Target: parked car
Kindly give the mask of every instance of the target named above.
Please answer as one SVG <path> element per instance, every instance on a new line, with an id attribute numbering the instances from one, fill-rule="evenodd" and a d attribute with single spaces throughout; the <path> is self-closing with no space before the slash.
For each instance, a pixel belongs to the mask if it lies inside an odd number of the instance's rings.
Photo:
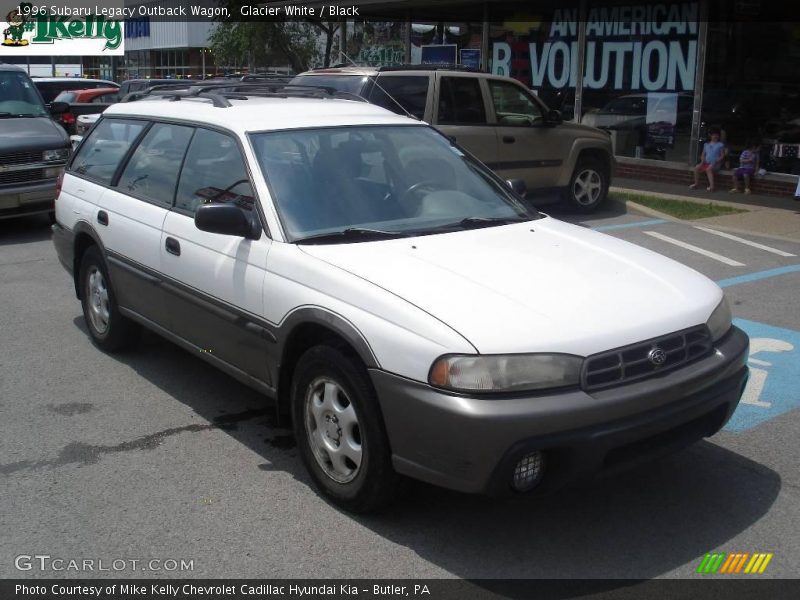
<path id="1" fill-rule="evenodd" d="M 722 290 L 705 276 L 650 250 L 538 213 L 481 163 L 433 127 L 359 100 L 289 88 L 277 93 L 234 94 L 178 89 L 166 97 L 109 106 L 79 147 L 61 183 L 53 240 L 60 260 L 71 276 L 92 342 L 109 353 L 133 347 L 141 326 L 151 329 L 269 397 L 291 418 L 300 453 L 315 485 L 336 504 L 353 512 L 374 509 L 393 499 L 401 474 L 464 492 L 522 494 L 553 489 L 589 473 L 610 472 L 716 433 L 734 412 L 747 379 L 748 337 L 734 325 Z"/>
<path id="2" fill-rule="evenodd" d="M 28 75 L 20 68 L 0 63 L 0 218 L 53 212 L 56 192 L 56 181 L 70 154 L 70 143 L 64 130 L 53 121 L 52 115 L 56 116 L 68 108 L 66 104 L 55 102 L 47 106 Z"/>
<path id="3" fill-rule="evenodd" d="M 596 129 L 562 121 L 560 112 L 550 110 L 542 101 L 516 80 L 473 71 L 418 66 L 372 68 L 350 67 L 319 69 L 300 74 L 292 80 L 291 84 L 326 86 L 360 95 L 372 102 L 399 114 L 409 114 L 429 123 L 464 147 L 504 179 L 523 179 L 533 202 L 564 200 L 580 212 L 592 212 L 605 201 L 615 164 L 609 135 Z"/>
<path id="4" fill-rule="evenodd" d="M 112 81 L 97 79 L 69 77 L 32 77 L 33 81 L 47 104 L 54 101 L 59 94 L 64 91 L 92 89 L 97 88 L 117 88 L 120 86 Z"/>
<path id="5" fill-rule="evenodd" d="M 58 120 L 69 134 L 76 134 L 77 116 L 84 114 L 101 113 L 110 105 L 120 100 L 118 88 L 95 88 L 97 89 L 66 91 L 62 92 L 54 100 L 69 104 L 69 110 L 59 115 Z"/>

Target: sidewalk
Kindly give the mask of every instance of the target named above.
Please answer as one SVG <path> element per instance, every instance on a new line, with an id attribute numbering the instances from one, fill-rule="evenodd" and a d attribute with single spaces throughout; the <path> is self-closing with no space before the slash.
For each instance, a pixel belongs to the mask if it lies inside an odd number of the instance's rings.
<path id="1" fill-rule="evenodd" d="M 800 201 L 758 194 L 747 195 L 730 193 L 726 190 L 713 192 L 703 190 L 692 190 L 682 185 L 631 179 L 615 178 L 610 193 L 618 192 L 647 195 L 671 199 L 705 203 L 712 202 L 716 204 L 730 206 L 749 211 L 743 213 L 700 219 L 692 222 L 739 233 L 747 233 L 789 241 L 800 242 Z M 675 219 L 636 204 L 637 211 L 667 219 Z"/>

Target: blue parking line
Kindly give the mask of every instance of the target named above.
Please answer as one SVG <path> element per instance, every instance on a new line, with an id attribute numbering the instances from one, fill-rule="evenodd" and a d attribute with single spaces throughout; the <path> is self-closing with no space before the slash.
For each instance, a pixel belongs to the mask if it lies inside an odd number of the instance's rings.
<path id="1" fill-rule="evenodd" d="M 613 230 L 633 228 L 646 226 L 657 225 L 668 222 L 663 219 L 655 219 L 651 220 L 638 221 L 633 223 L 616 224 L 592 227 L 593 230 L 598 231 L 608 231 Z"/>
<path id="2" fill-rule="evenodd" d="M 791 265 L 752 273 L 717 281 L 717 285 L 723 288 L 773 277 L 789 273 L 800 272 L 800 264 L 796 265 Z"/>

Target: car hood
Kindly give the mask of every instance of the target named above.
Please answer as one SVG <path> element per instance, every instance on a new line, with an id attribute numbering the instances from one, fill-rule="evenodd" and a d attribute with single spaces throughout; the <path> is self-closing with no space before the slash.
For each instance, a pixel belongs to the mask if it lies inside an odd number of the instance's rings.
<path id="1" fill-rule="evenodd" d="M 29 117 L 25 118 L 0 118 L 0 152 L 4 153 L 9 152 L 52 149 L 69 146 L 68 137 L 64 129 L 49 117 Z"/>
<path id="2" fill-rule="evenodd" d="M 436 317 L 463 335 L 480 353 L 561 352 L 584 356 L 704 323 L 723 296 L 719 287 L 701 274 L 653 252 L 606 235 L 549 218 L 524 223 L 443 234 L 364 243 L 300 246 L 304 252 L 371 282 Z"/>

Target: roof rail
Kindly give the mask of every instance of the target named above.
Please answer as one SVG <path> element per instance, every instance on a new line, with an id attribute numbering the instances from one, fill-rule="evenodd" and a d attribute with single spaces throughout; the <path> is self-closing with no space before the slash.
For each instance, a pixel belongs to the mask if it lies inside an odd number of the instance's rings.
<path id="1" fill-rule="evenodd" d="M 465 65 L 450 63 L 437 63 L 435 64 L 405 64 L 401 65 L 376 67 L 376 70 L 380 72 L 390 71 L 411 70 L 446 70 L 468 72 L 485 72 L 484 70 L 471 67 Z"/>
<path id="2" fill-rule="evenodd" d="M 325 98 L 353 100 L 363 102 L 368 102 L 365 98 L 356 94 L 340 91 L 328 86 L 296 85 L 288 85 L 282 82 L 270 82 L 266 80 L 255 82 L 219 81 L 207 84 L 189 83 L 166 84 L 153 86 L 145 90 L 129 93 L 120 101 L 127 102 L 139 100 L 148 97 L 158 96 L 173 101 L 177 101 L 183 98 L 203 98 L 211 100 L 214 107 L 223 108 L 232 106 L 228 99 L 246 100 L 251 96 L 257 97 L 300 98 Z"/>

